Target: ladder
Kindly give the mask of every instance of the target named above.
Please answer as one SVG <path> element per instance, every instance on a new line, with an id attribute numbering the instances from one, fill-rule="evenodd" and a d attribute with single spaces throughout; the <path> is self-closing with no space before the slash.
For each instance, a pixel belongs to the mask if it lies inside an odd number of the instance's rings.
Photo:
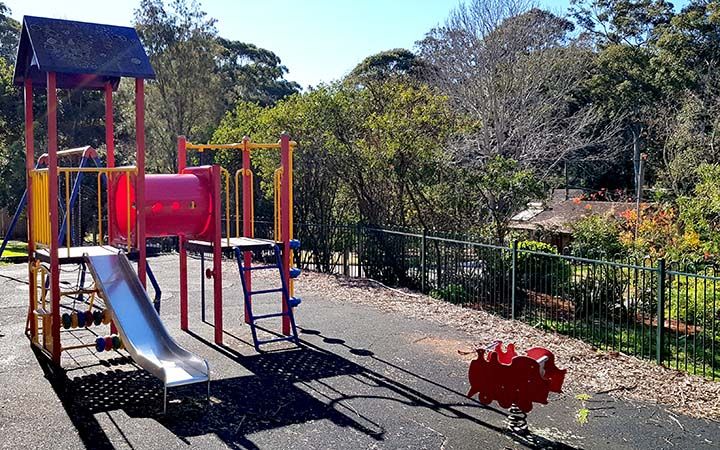
<path id="1" fill-rule="evenodd" d="M 274 264 L 245 266 L 243 262 L 243 255 L 245 251 L 253 251 L 239 246 L 233 248 L 238 265 L 243 292 L 244 302 L 255 348 L 259 353 L 261 345 L 283 341 L 289 341 L 299 345 L 299 340 L 294 317 L 293 308 L 300 305 L 301 299 L 289 296 L 289 282 L 283 275 L 283 269 L 280 245 L 269 243 L 268 247 L 272 246 L 274 254 Z M 257 336 L 258 321 L 265 319 L 275 318 L 288 316 L 291 327 L 291 335 L 269 339 L 261 340 Z M 276 270 L 280 279 L 280 287 L 276 288 L 251 291 L 248 288 L 245 277 L 245 273 L 251 273 L 259 270 Z M 272 294 L 279 292 L 282 296 L 282 302 L 286 302 L 284 310 L 280 312 L 256 315 L 253 312 L 252 297 L 255 295 Z M 295 278 L 299 273 L 300 269 L 291 269 L 290 277 Z"/>

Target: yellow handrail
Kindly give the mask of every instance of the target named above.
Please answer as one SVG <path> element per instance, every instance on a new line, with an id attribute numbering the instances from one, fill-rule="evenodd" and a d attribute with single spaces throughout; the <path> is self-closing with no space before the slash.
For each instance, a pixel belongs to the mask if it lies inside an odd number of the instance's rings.
<path id="1" fill-rule="evenodd" d="M 127 219 L 127 245 L 128 253 L 130 252 L 132 239 L 131 238 L 131 211 L 130 188 L 130 179 L 128 174 L 128 180 L 126 184 L 127 214 L 126 213 Z"/>
<path id="2" fill-rule="evenodd" d="M 241 202 L 239 195 L 240 194 L 239 187 L 239 178 L 243 171 L 244 170 L 240 169 L 235 172 L 234 180 L 235 186 L 234 193 L 235 191 L 235 224 L 236 228 L 235 237 L 240 237 L 240 214 L 239 207 Z"/>
<path id="3" fill-rule="evenodd" d="M 243 143 L 222 144 L 194 144 L 188 142 L 186 145 L 186 149 L 196 150 L 202 152 L 212 150 L 243 149 L 245 148 Z M 280 149 L 280 143 L 255 143 L 249 142 L 247 148 L 250 149 Z M 296 141 L 290 141 L 290 146 L 293 147 L 297 146 Z"/>
<path id="4" fill-rule="evenodd" d="M 276 242 L 280 242 L 282 240 L 282 236 L 280 222 L 281 182 L 283 170 L 282 168 L 277 168 L 274 173 L 274 238 Z"/>
<path id="5" fill-rule="evenodd" d="M 230 176 L 228 171 L 224 168 L 220 167 L 221 173 L 225 178 L 225 199 L 226 231 L 226 237 L 227 245 L 230 246 L 230 207 L 229 203 L 230 201 L 229 194 L 229 190 Z"/>
<path id="6" fill-rule="evenodd" d="M 68 172 L 77 173 L 81 172 L 86 173 L 113 173 L 118 172 L 136 174 L 137 172 L 137 166 L 124 166 L 120 167 L 111 167 L 113 168 L 99 167 L 94 168 L 88 167 L 58 167 L 58 173 L 63 173 Z M 47 168 L 41 168 L 39 169 L 34 169 L 30 172 L 43 173 L 47 173 L 49 169 Z"/>
<path id="7" fill-rule="evenodd" d="M 48 173 L 32 170 L 30 173 L 31 186 L 36 200 L 33 201 L 31 214 L 32 214 L 34 226 L 32 232 L 32 239 L 38 244 L 46 246 L 50 246 L 49 217 L 49 203 L 48 199 L 49 191 L 49 182 Z"/>
<path id="8" fill-rule="evenodd" d="M 70 201 L 70 172 L 65 172 L 65 203 L 66 207 L 65 211 L 66 233 L 66 245 L 68 249 L 71 247 L 71 233 L 70 228 L 72 211 L 69 209 Z"/>
<path id="9" fill-rule="evenodd" d="M 98 172 L 97 177 L 97 199 L 98 221 L 98 232 L 99 244 L 103 246 L 103 239 L 102 216 L 102 197 L 101 178 L 102 174 Z M 108 185 L 110 184 L 110 180 L 108 176 L 107 181 Z M 110 214 L 110 211 L 108 211 L 108 218 Z"/>
<path id="10" fill-rule="evenodd" d="M 128 175 L 127 192 L 127 227 L 129 232 L 131 223 L 130 176 L 137 173 L 137 168 L 132 166 L 110 168 L 64 167 L 58 169 L 58 174 L 64 174 L 65 192 L 65 242 L 58 244 L 64 245 L 69 249 L 72 245 L 71 233 L 72 221 L 72 212 L 70 208 L 72 174 L 87 173 L 97 173 L 97 206 L 99 243 L 103 244 L 102 205 L 102 197 L 103 193 L 102 184 L 102 176 L 106 175 L 110 179 L 113 175 L 122 173 Z M 31 170 L 29 174 L 34 196 L 33 206 L 29 212 L 33 217 L 34 226 L 32 232 L 32 238 L 36 243 L 47 247 L 51 246 L 51 231 L 49 218 L 49 173 L 47 168 Z M 128 235 L 128 251 L 133 243 Z"/>

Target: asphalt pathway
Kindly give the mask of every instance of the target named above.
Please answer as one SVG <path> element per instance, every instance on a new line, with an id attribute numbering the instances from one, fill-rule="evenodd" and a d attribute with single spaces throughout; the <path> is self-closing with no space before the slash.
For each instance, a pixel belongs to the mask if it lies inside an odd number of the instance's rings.
<path id="1" fill-rule="evenodd" d="M 57 373 L 32 351 L 24 334 L 27 289 L 25 264 L 0 267 L 0 448 L 131 448 L 238 448 L 301 449 L 388 448 L 429 449 L 580 448 L 595 449 L 720 448 L 720 423 L 693 419 L 670 413 L 661 406 L 617 400 L 605 394 L 588 393 L 589 421 L 583 425 L 575 419 L 583 403 L 572 393 L 553 395 L 548 406 L 537 406 L 528 417 L 532 435 L 519 439 L 506 432 L 506 412 L 496 407 L 485 407 L 467 397 L 467 361 L 458 356 L 457 349 L 473 338 L 450 328 L 345 301 L 330 291 L 321 296 L 304 297 L 298 313 L 302 344 L 299 348 L 285 345 L 263 354 L 256 353 L 251 344 L 249 328 L 242 323 L 240 283 L 232 260 L 224 263 L 226 343 L 221 348 L 212 343 L 213 325 L 201 320 L 199 262 L 191 259 L 191 332 L 179 331 L 177 256 L 162 256 L 149 261 L 163 288 L 162 319 L 180 345 L 209 360 L 212 372 L 211 397 L 208 405 L 203 387 L 188 387 L 171 390 L 167 415 L 162 415 L 162 385 L 120 352 L 70 351 L 64 358 L 65 373 Z M 90 339 L 90 331 L 64 334 L 64 339 Z M 207 306 L 207 320 L 212 321 L 212 307 Z M 76 274 L 67 271 L 64 277 L 71 281 Z M 302 292 L 302 277 L 297 288 Z"/>

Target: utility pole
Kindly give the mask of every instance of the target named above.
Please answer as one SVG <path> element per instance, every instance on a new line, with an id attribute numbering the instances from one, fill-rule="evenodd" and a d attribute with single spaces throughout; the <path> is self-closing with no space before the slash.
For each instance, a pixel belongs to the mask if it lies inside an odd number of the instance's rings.
<path id="1" fill-rule="evenodd" d="M 644 182 L 644 177 L 645 165 L 647 158 L 647 153 L 641 153 L 639 160 L 639 165 L 636 180 L 636 184 L 637 188 L 636 193 L 636 213 L 635 236 L 636 241 L 638 236 L 638 231 L 641 220 L 641 206 L 643 186 Z"/>
<path id="2" fill-rule="evenodd" d="M 568 164 L 566 158 L 564 161 L 564 168 L 565 188 L 565 201 L 569 200 L 569 183 Z"/>

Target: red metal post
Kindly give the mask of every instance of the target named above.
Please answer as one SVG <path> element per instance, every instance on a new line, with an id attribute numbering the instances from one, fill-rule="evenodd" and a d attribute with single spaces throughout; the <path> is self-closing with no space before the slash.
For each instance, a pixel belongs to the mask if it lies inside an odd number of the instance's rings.
<path id="1" fill-rule="evenodd" d="M 181 235 L 178 237 L 179 245 L 180 273 L 180 325 L 182 330 L 188 330 L 188 283 L 187 261 L 186 238 Z M 182 173 L 186 166 L 186 136 L 179 136 L 177 146 L 177 161 L 178 173 Z"/>
<path id="2" fill-rule="evenodd" d="M 104 91 L 105 97 L 105 131 L 106 153 L 106 166 L 110 168 L 115 167 L 114 142 L 114 125 L 113 102 L 113 92 L 111 82 L 106 82 Z M 109 244 L 114 235 L 114 221 L 112 217 L 114 211 L 112 191 L 112 177 L 109 173 L 106 178 L 108 223 L 107 221 L 108 242 Z M 101 235 L 99 238 L 102 244 L 103 237 Z"/>
<path id="3" fill-rule="evenodd" d="M 25 142 L 26 158 L 25 162 L 26 174 L 27 203 L 26 204 L 27 217 L 28 243 L 27 247 L 28 255 L 29 295 L 28 326 L 31 338 L 36 340 L 37 336 L 37 321 L 34 317 L 33 312 L 36 306 L 36 297 L 37 293 L 35 276 L 33 275 L 32 268 L 34 261 L 35 242 L 33 236 L 34 225 L 32 212 L 34 197 L 30 178 L 30 174 L 34 167 L 34 163 L 33 102 L 33 93 L 32 82 L 29 78 L 24 80 L 24 106 L 25 128 Z"/>
<path id="4" fill-rule="evenodd" d="M 286 286 L 290 285 L 289 271 L 291 262 L 290 255 L 291 254 L 290 241 L 291 201 L 292 158 L 289 135 L 287 133 L 283 133 L 280 140 L 281 160 L 281 166 L 282 170 L 280 184 L 281 193 L 280 194 L 280 224 L 283 250 L 282 251 L 282 263 L 283 261 L 282 275 L 285 280 Z M 288 315 L 284 315 L 282 321 L 282 333 L 288 336 L 291 332 L 291 324 Z M 283 313 L 289 312 L 287 307 L 289 299 L 285 293 L 282 306 Z"/>
<path id="5" fill-rule="evenodd" d="M 58 209 L 58 184 L 57 131 L 57 97 L 55 72 L 47 72 L 47 112 L 48 152 L 48 168 L 50 227 L 51 242 L 50 251 L 51 318 L 52 361 L 59 366 L 61 354 L 60 329 L 60 303 L 58 241 L 58 220 L 59 216 Z"/>
<path id="6" fill-rule="evenodd" d="M 212 166 L 213 194 L 213 226 L 215 231 L 213 235 L 213 276 L 214 298 L 214 339 L 216 344 L 222 345 L 223 341 L 223 316 L 222 293 L 222 266 L 221 229 L 221 190 L 220 186 L 222 181 L 221 175 L 220 166 L 216 164 Z"/>
<path id="7" fill-rule="evenodd" d="M 136 195 L 137 229 L 136 244 L 139 252 L 138 259 L 138 276 L 143 286 L 146 287 L 146 251 L 145 228 L 145 213 L 144 209 L 145 201 L 145 138 L 144 115 L 144 79 L 140 78 L 135 78 L 135 109 L 136 115 L 135 119 L 136 135 L 136 164 L 137 168 L 136 183 Z"/>
<path id="8" fill-rule="evenodd" d="M 250 147 L 249 146 L 250 140 L 248 136 L 243 137 L 242 163 L 243 171 L 243 185 L 242 189 L 243 195 L 243 236 L 250 238 L 254 237 L 253 220 L 252 216 L 253 212 L 252 179 L 249 174 L 251 169 Z M 246 288 L 248 292 L 252 292 L 251 281 L 251 270 L 244 273 Z M 250 252 L 244 252 L 244 267 L 250 267 L 252 262 L 252 256 Z M 245 323 L 250 323 L 250 312 L 246 304 L 245 311 Z"/>

